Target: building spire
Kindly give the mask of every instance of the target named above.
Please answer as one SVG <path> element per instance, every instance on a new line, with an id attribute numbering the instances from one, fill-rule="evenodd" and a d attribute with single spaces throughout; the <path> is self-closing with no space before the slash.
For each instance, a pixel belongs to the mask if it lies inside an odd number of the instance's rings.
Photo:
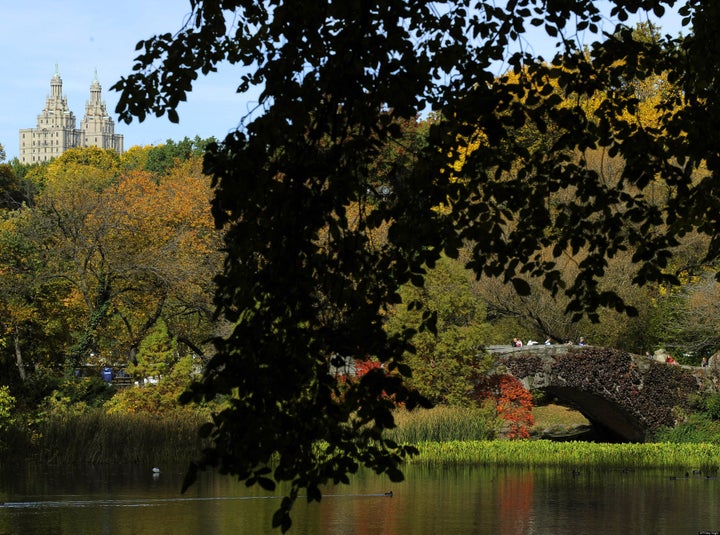
<path id="1" fill-rule="evenodd" d="M 55 73 L 51 80 L 51 93 L 49 98 L 60 103 L 55 105 L 62 106 L 62 80 L 59 74 L 58 66 L 59 65 L 55 64 Z M 49 102 L 47 106 L 50 106 Z"/>
<path id="2" fill-rule="evenodd" d="M 25 164 L 30 163 L 46 162 L 61 155 L 70 148 L 95 146 L 104 149 L 111 149 L 119 153 L 123 153 L 123 136 L 114 132 L 114 124 L 107 111 L 105 104 L 102 100 L 101 87 L 96 68 L 90 90 L 90 98 L 86 103 L 86 113 L 79 130 L 76 126 L 76 118 L 68 106 L 67 100 L 62 93 L 62 81 L 57 63 L 55 63 L 55 72 L 50 82 L 51 90 L 42 113 L 37 116 L 37 127 L 20 129 L 20 161 Z"/>

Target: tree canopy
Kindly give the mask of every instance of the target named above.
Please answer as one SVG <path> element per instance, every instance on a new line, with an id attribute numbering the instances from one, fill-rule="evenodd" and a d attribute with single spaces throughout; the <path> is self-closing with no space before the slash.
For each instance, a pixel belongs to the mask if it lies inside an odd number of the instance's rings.
<path id="1" fill-rule="evenodd" d="M 179 158 L 161 174 L 150 173 L 111 151 L 91 147 L 70 150 L 42 167 L 34 168 L 31 180 L 36 192 L 19 205 L 0 212 L 0 366 L 12 355 L 22 383 L 40 369 L 55 371 L 64 368 L 70 377 L 79 365 L 137 364 L 137 352 L 144 338 L 151 334 L 156 323 L 161 320 L 169 332 L 196 354 L 203 355 L 199 348 L 220 324 L 212 321 L 212 278 L 221 267 L 220 233 L 215 229 L 209 209 L 211 191 L 209 178 L 201 172 L 202 160 L 198 155 Z M 17 374 L 4 372 L 3 379 L 12 385 Z"/>
<path id="2" fill-rule="evenodd" d="M 216 312 L 234 323 L 232 333 L 215 341 L 216 353 L 189 396 L 198 400 L 227 394 L 227 406 L 206 430 L 215 443 L 197 466 L 211 466 L 269 488 L 286 479 L 293 484 L 273 522 L 285 531 L 291 524 L 289 512 L 302 487 L 310 500 L 320 499 L 319 484 L 346 480 L 361 464 L 400 480 L 399 463 L 412 451 L 384 438 L 382 431 L 393 426 L 393 402 L 412 407 L 424 401 L 403 380 L 412 372 L 402 359 L 416 330 L 435 330 L 436 315 L 426 309 L 417 327 L 390 334 L 383 328 L 388 309 L 400 301 L 400 287 L 408 281 L 422 287 L 425 273 L 444 254 L 454 259 L 464 245 L 472 250 L 468 265 L 479 276 L 501 276 L 521 294 L 530 292 L 526 277 L 537 277 L 550 292 L 566 294 L 569 312 L 596 320 L 600 306 L 634 314 L 613 289 L 599 284 L 613 256 L 632 250 L 635 284 L 678 282 L 670 262 L 675 247 L 693 230 L 711 236 L 703 261 L 714 260 L 720 251 L 718 195 L 720 98 L 718 42 L 712 33 L 720 21 L 720 4 L 707 0 L 615 0 L 611 2 L 510 0 L 502 6 L 482 0 L 301 2 L 191 0 L 192 13 L 178 33 L 155 36 L 138 43 L 135 72 L 113 86 L 121 93 L 117 110 L 125 122 L 152 114 L 179 121 L 178 105 L 188 98 L 197 75 L 213 73 L 221 61 L 239 65 L 238 93 L 260 89 L 258 108 L 221 142 L 208 145 L 203 169 L 214 177 L 213 216 L 225 230 L 226 259 L 215 293 Z M 401 123 L 431 111 L 434 117 L 425 144 L 405 147 L 412 153 L 386 168 L 382 185 L 369 174 L 390 145 L 403 145 Z M 648 11 L 660 15 L 677 4 L 688 36 L 642 35 L 626 24 L 631 14 Z M 340 396 L 337 379 L 327 373 L 330 363 L 345 356 L 376 356 L 385 366 L 369 373 Z M 645 83 L 662 77 L 677 90 L 659 94 L 652 122 L 645 121 L 641 95 Z M 553 58 L 534 55 L 526 40 L 531 27 L 557 41 Z M 543 150 L 516 133 L 530 127 L 541 134 L 554 129 Z M 612 175 L 592 163 L 598 153 L 621 163 Z M 572 280 L 564 276 L 562 266 L 569 257 L 577 266 Z M 653 194 L 659 184 L 665 193 L 661 204 Z M 479 136 L 484 140 L 470 151 L 466 145 Z M 498 75 L 499 65 L 507 65 L 508 75 Z M 381 227 L 386 238 L 373 238 Z"/>

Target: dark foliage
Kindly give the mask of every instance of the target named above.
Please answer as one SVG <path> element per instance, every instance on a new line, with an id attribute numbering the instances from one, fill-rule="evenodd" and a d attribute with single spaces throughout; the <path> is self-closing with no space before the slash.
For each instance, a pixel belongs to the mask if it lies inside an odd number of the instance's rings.
<path id="1" fill-rule="evenodd" d="M 399 464 L 410 451 L 381 437 L 394 423 L 384 392 L 410 407 L 421 401 L 403 383 L 410 370 L 401 360 L 414 329 L 389 337 L 382 326 L 389 306 L 399 301 L 399 286 L 409 281 L 422 286 L 426 267 L 432 267 L 442 253 L 455 258 L 461 245 L 472 244 L 471 266 L 478 275 L 501 275 L 522 294 L 530 290 L 521 275 L 539 276 L 550 291 L 568 293 L 570 312 L 596 319 L 598 306 L 634 313 L 615 293 L 600 288 L 608 256 L 635 249 L 635 284 L 678 281 L 666 268 L 677 240 L 694 228 L 713 236 L 720 222 L 717 175 L 720 170 L 717 42 L 712 33 L 720 18 L 717 1 L 687 0 L 681 10 L 694 34 L 686 38 L 638 39 L 623 22 L 643 8 L 662 13 L 674 0 L 615 0 L 610 13 L 619 23 L 608 38 L 597 2 L 508 1 L 502 8 L 489 1 L 414 2 L 193 0 L 191 16 L 183 30 L 139 42 L 135 73 L 118 81 L 120 118 L 142 120 L 150 113 L 178 122 L 177 105 L 186 99 L 198 74 L 209 74 L 222 60 L 245 67 L 237 91 L 260 87 L 259 105 L 223 143 L 209 145 L 204 168 L 216 178 L 213 211 L 217 224 L 226 228 L 227 259 L 216 292 L 217 312 L 235 325 L 232 334 L 216 341 L 217 353 L 188 397 L 198 400 L 229 394 L 233 399 L 206 430 L 217 444 L 200 463 L 266 487 L 285 479 L 293 485 L 272 523 L 286 531 L 290 526 L 289 510 L 302 487 L 310 500 L 319 500 L 321 483 L 344 480 L 362 464 L 399 480 Z M 437 113 L 425 146 L 388 174 L 388 194 L 378 198 L 370 172 L 385 146 L 402 138 L 401 124 L 430 109 Z M 681 89 L 661 102 L 659 126 L 647 126 L 633 120 L 638 101 L 632 83 L 664 72 Z M 333 358 L 376 356 L 390 373 L 368 373 L 337 404 L 337 380 L 326 372 Z M 558 40 L 558 53 L 550 62 L 525 52 L 519 44 L 531 24 Z M 548 150 L 532 152 L 514 135 L 521 126 L 534 125 L 542 134 L 551 122 L 561 132 Z M 582 152 L 598 148 L 626 162 L 619 176 L 609 180 L 587 165 Z M 479 131 L 487 142 L 468 156 L 459 180 L 448 180 L 464 146 Z M 566 285 L 557 262 L 559 256 L 583 253 L 578 276 Z M 666 206 L 658 207 L 643 192 L 656 179 L 669 186 Z M 590 118 L 582 103 L 599 91 L 607 96 Z M 502 62 L 519 76 L 517 83 L 495 75 Z M 436 315 L 426 312 L 419 328 L 434 330 Z M 386 224 L 388 240 L 378 244 L 371 235 Z M 708 175 L 694 183 L 694 171 L 704 162 Z M 568 36 L 585 31 L 587 50 Z M 574 193 L 569 201 L 549 202 L 560 191 Z M 363 207 L 358 218 L 347 217 L 352 203 Z M 709 260 L 720 253 L 715 243 L 708 252 Z"/>

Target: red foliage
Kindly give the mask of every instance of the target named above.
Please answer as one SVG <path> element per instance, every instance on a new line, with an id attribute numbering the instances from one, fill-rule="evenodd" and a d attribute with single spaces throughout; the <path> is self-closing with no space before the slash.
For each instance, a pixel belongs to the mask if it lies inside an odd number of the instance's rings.
<path id="1" fill-rule="evenodd" d="M 376 369 L 383 368 L 382 363 L 378 361 L 368 358 L 364 360 L 355 359 L 354 363 L 355 373 L 352 375 L 337 375 L 337 379 L 341 392 L 338 398 L 338 401 L 343 400 L 345 387 L 350 383 L 358 382 L 361 378 L 372 370 Z M 382 395 L 385 399 L 394 400 L 394 395 L 389 395 L 383 391 Z M 399 407 L 405 404 L 394 402 Z"/>
<path id="2" fill-rule="evenodd" d="M 357 377 L 361 377 L 373 369 L 383 367 L 379 361 L 367 359 L 368 360 L 355 360 L 355 368 Z"/>
<path id="3" fill-rule="evenodd" d="M 530 429 L 534 424 L 534 418 L 532 412 L 532 396 L 519 380 L 510 375 L 500 375 L 496 374 L 484 378 L 477 386 L 475 390 L 475 395 L 478 400 L 492 399 L 495 403 L 498 416 L 509 424 L 505 435 L 511 439 L 519 439 L 530 438 Z"/>

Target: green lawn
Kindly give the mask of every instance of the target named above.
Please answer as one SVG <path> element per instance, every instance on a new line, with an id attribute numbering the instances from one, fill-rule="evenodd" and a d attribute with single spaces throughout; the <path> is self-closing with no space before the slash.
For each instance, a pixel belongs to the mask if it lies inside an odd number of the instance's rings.
<path id="1" fill-rule="evenodd" d="M 549 404 L 549 405 L 534 407 L 533 412 L 535 423 L 534 429 L 567 429 L 579 425 L 586 425 L 590 423 L 580 412 L 561 405 Z"/>

